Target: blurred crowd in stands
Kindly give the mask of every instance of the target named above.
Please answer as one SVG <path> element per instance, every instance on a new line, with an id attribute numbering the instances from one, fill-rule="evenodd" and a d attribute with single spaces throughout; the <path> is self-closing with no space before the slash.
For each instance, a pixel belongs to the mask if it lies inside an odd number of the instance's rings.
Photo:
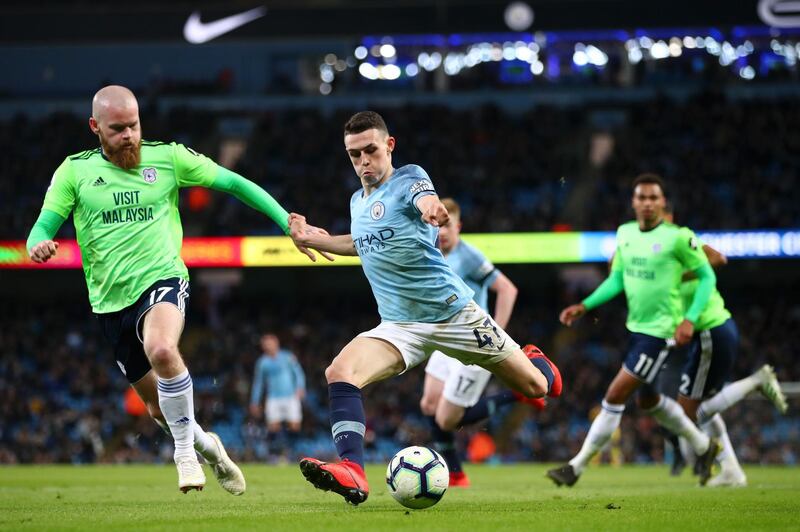
<path id="1" fill-rule="evenodd" d="M 416 162 L 428 171 L 440 193 L 461 202 L 465 232 L 611 230 L 629 218 L 630 181 L 641 171 L 662 173 L 679 222 L 699 230 L 800 227 L 800 191 L 795 182 L 800 169 L 800 103 L 795 99 L 728 100 L 721 92 L 703 92 L 680 101 L 670 99 L 564 107 L 543 105 L 513 113 L 491 105 L 463 109 L 418 105 L 381 109 L 397 142 L 395 166 Z M 198 421 L 221 435 L 233 456 L 250 461 L 287 460 L 301 454 L 332 457 L 324 369 L 333 356 L 357 333 L 377 325 L 377 315 L 364 283 L 360 301 L 330 296 L 282 303 L 255 304 L 235 296 L 215 302 L 195 283 L 190 318 L 181 345 L 194 379 Z M 0 308 L 0 463 L 171 461 L 172 443 L 146 415 L 134 415 L 124 399 L 127 386 L 83 298 L 51 302 L 17 302 Z M 181 108 L 159 113 L 154 102 L 141 98 L 141 118 L 145 139 L 183 142 L 267 188 L 286 208 L 307 214 L 310 222 L 336 233 L 349 233 L 349 197 L 360 186 L 342 146 L 342 125 L 355 109 L 215 112 Z M 484 427 L 460 430 L 462 444 L 486 430 L 495 440 L 499 460 L 563 461 L 575 453 L 588 427 L 588 417 L 619 367 L 625 346 L 624 303 L 618 300 L 571 329 L 562 328 L 555 319 L 562 305 L 576 301 L 586 290 L 566 288 L 545 298 L 521 296 L 509 332 L 522 342 L 535 342 L 553 356 L 563 370 L 567 393 L 540 414 L 515 404 Z M 25 240 L 38 214 L 51 175 L 66 155 L 97 146 L 84 116 L 56 113 L 37 120 L 20 115 L 0 123 L 0 239 Z M 279 453 L 267 445 L 265 423 L 247 414 L 259 334 L 275 330 L 304 366 L 308 385 L 302 432 L 293 449 Z M 784 381 L 800 381 L 794 339 L 800 326 L 800 307 L 789 289 L 777 294 L 756 288 L 743 292 L 722 289 L 742 333 L 742 348 L 733 377 L 741 378 L 768 361 Z M 429 429 L 417 406 L 424 372 L 421 368 L 366 389 L 368 460 L 384 460 L 402 446 L 427 441 Z M 779 417 L 765 400 L 746 400 L 725 415 L 737 453 L 746 462 L 796 464 L 800 458 L 800 403 L 794 398 L 787 417 Z M 278 227 L 231 197 L 194 190 L 183 190 L 181 212 L 186 236 L 278 234 Z M 632 408 L 622 421 L 621 451 L 626 462 L 659 461 L 664 454 L 663 438 L 654 421 Z M 58 233 L 62 239 L 75 236 L 71 222 Z"/>
<path id="2" fill-rule="evenodd" d="M 221 435 L 232 455 L 246 461 L 269 462 L 292 460 L 304 454 L 332 457 L 324 369 L 335 354 L 357 333 L 376 325 L 377 317 L 366 291 L 354 298 L 316 297 L 313 306 L 290 302 L 256 303 L 229 296 L 213 303 L 200 285 L 195 283 L 189 321 L 180 346 L 193 375 L 198 422 Z M 85 302 L 21 303 L 0 310 L 0 463 L 170 462 L 172 455 L 172 441 L 142 412 L 125 401 L 127 385 Z M 558 361 L 565 378 L 565 395 L 539 413 L 523 405 L 512 405 L 485 425 L 463 429 L 457 434 L 464 448 L 477 433 L 489 434 L 497 448 L 494 461 L 564 461 L 576 452 L 588 428 L 590 411 L 596 408 L 610 380 L 619 368 L 627 337 L 623 325 L 624 301 L 616 300 L 568 330 L 558 324 L 556 315 L 561 304 L 580 296 L 566 286 L 549 304 L 522 294 L 509 330 L 515 338 L 540 345 Z M 284 346 L 296 354 L 308 377 L 302 431 L 291 449 L 279 437 L 270 449 L 264 419 L 251 417 L 248 408 L 259 335 L 266 330 L 278 331 Z M 800 381 L 793 336 L 800 326 L 800 305 L 788 295 L 730 291 L 733 311 L 742 333 L 741 351 L 732 377 L 741 379 L 766 362 L 774 364 L 782 381 Z M 400 448 L 429 441 L 429 425 L 418 409 L 424 369 L 417 367 L 403 376 L 366 388 L 368 461 L 384 461 Z M 800 458 L 800 401 L 792 397 L 788 415 L 781 417 L 766 400 L 747 399 L 725 414 L 732 440 L 743 462 L 796 464 Z M 631 404 L 622 423 L 620 449 L 624 462 L 657 462 L 664 459 L 665 441 L 654 420 L 641 413 Z"/>
<path id="3" fill-rule="evenodd" d="M 680 223 L 699 230 L 797 227 L 800 223 L 800 189 L 793 184 L 800 169 L 800 128 L 800 104 L 796 99 L 727 101 L 723 93 L 703 92 L 682 101 L 660 98 L 650 101 L 571 107 L 540 106 L 513 114 L 491 105 L 465 109 L 415 105 L 381 110 L 398 142 L 394 157 L 395 166 L 416 162 L 428 171 L 441 195 L 455 196 L 462 204 L 466 232 L 578 230 L 612 230 L 629 216 L 630 181 L 640 172 L 651 171 L 663 174 Z M 360 186 L 342 146 L 342 125 L 355 109 L 342 109 L 325 114 L 315 109 L 226 113 L 175 108 L 160 114 L 143 99 L 141 114 L 144 139 L 184 142 L 263 186 L 289 209 L 306 214 L 310 221 L 338 234 L 349 231 L 349 197 Z M 35 120 L 21 115 L 0 124 L 0 239 L 24 239 L 35 220 L 52 173 L 65 156 L 98 145 L 88 129 L 86 116 L 54 114 Z M 278 227 L 231 197 L 187 189 L 183 193 L 182 214 L 186 236 L 276 234 Z M 62 237 L 72 234 L 71 224 L 65 224 Z"/>

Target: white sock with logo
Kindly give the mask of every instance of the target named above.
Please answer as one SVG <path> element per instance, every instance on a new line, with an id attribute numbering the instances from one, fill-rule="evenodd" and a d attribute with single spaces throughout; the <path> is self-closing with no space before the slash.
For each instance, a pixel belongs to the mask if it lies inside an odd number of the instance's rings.
<path id="1" fill-rule="evenodd" d="M 581 474 L 593 456 L 599 452 L 606 444 L 610 439 L 614 432 L 618 428 L 625 408 L 625 404 L 619 405 L 611 404 L 603 400 L 602 407 L 600 411 L 593 421 L 589 431 L 578 454 L 569 462 L 577 475 Z"/>
<path id="2" fill-rule="evenodd" d="M 647 412 L 655 418 L 661 425 L 674 434 L 686 438 L 694 450 L 697 455 L 702 455 L 708 450 L 709 442 L 709 437 L 699 429 L 685 413 L 680 405 L 672 399 L 662 394 L 659 403 Z"/>
<path id="3" fill-rule="evenodd" d="M 176 460 L 180 457 L 194 456 L 195 428 L 192 380 L 187 370 L 177 376 L 169 379 L 158 377 L 158 388 L 159 406 L 173 436 L 175 448 L 174 455 Z"/>
<path id="4" fill-rule="evenodd" d="M 196 421 L 194 424 L 194 449 L 209 463 L 217 463 L 219 460 L 219 453 L 215 442 L 202 428 Z M 172 437 L 171 431 L 165 422 L 156 418 L 152 418 L 166 434 Z"/>

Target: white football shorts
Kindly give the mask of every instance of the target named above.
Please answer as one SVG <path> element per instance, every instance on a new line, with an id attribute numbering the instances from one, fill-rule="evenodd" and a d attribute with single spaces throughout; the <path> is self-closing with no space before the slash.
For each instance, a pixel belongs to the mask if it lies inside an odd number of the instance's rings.
<path id="1" fill-rule="evenodd" d="M 442 396 L 452 404 L 466 408 L 473 406 L 478 402 L 491 378 L 491 372 L 477 365 L 466 365 L 455 359 L 447 356 L 437 350 L 430 357 L 425 369 L 428 374 L 444 383 Z"/>
<path id="2" fill-rule="evenodd" d="M 406 366 L 405 371 L 425 361 L 434 351 L 438 351 L 467 365 L 492 366 L 511 356 L 520 346 L 501 328 L 494 322 L 490 316 L 472 300 L 461 310 L 448 320 L 435 323 L 407 322 L 383 322 L 376 327 L 357 336 L 381 339 L 392 344 L 400 351 Z"/>
<path id="3" fill-rule="evenodd" d="M 299 397 L 293 396 L 274 398 L 267 400 L 265 406 L 265 415 L 267 423 L 274 423 L 283 422 L 298 423 L 302 421 L 302 406 Z"/>

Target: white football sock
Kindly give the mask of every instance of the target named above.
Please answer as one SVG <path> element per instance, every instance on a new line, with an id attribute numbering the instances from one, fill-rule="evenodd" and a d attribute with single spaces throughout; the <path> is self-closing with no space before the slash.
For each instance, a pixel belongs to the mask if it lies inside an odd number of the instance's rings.
<path id="1" fill-rule="evenodd" d="M 697 456 L 686 438 L 680 436 L 679 441 L 680 451 L 685 461 L 689 467 L 693 468 L 696 461 Z"/>
<path id="2" fill-rule="evenodd" d="M 603 399 L 601 410 L 593 421 L 589 431 L 579 452 L 569 463 L 573 468 L 578 476 L 581 474 L 592 457 L 604 447 L 610 439 L 614 432 L 619 426 L 626 405 L 617 405 L 608 403 Z"/>
<path id="3" fill-rule="evenodd" d="M 195 421 L 194 416 L 193 393 L 192 380 L 187 370 L 177 376 L 169 379 L 158 377 L 158 388 L 159 406 L 173 436 L 175 448 L 174 455 L 176 459 L 180 457 L 195 456 L 194 445 L 195 441 L 194 432 Z"/>
<path id="4" fill-rule="evenodd" d="M 659 403 L 647 412 L 655 418 L 661 425 L 674 434 L 686 438 L 694 450 L 697 455 L 703 455 L 708 449 L 709 441 L 709 437 L 698 428 L 684 412 L 680 405 L 672 399 L 662 394 Z"/>
<path id="5" fill-rule="evenodd" d="M 722 449 L 717 458 L 723 470 L 732 469 L 739 471 L 741 467 L 736 456 L 730 440 L 725 422 L 719 414 L 715 414 L 709 421 L 702 425 L 702 429 L 710 436 L 717 438 L 720 442 Z"/>
<path id="6" fill-rule="evenodd" d="M 209 463 L 217 463 L 219 460 L 219 453 L 215 442 L 202 428 L 196 421 L 194 424 L 194 448 Z M 171 431 L 164 421 L 156 418 L 152 418 L 167 435 L 172 436 Z"/>
<path id="7" fill-rule="evenodd" d="M 701 403 L 697 412 L 698 423 L 702 424 L 713 418 L 715 414 L 722 412 L 740 401 L 751 392 L 758 388 L 762 384 L 761 375 L 757 372 L 750 376 L 727 385 L 717 394 Z"/>
<path id="8" fill-rule="evenodd" d="M 216 443 L 202 428 L 196 421 L 194 424 L 194 449 L 209 463 L 213 464 L 218 462 L 220 458 Z"/>

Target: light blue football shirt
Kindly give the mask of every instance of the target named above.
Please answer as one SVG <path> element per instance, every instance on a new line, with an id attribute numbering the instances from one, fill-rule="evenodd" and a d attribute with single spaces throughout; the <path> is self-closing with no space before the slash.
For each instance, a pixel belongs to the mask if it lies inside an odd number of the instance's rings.
<path id="1" fill-rule="evenodd" d="M 428 174 L 418 165 L 407 165 L 395 170 L 390 178 L 365 198 L 363 189 L 353 194 L 350 204 L 351 214 L 351 235 L 365 274 L 372 288 L 382 321 L 436 323 L 450 318 L 471 301 L 474 292 L 452 271 L 437 246 L 438 229 L 423 222 L 415 203 L 422 196 L 436 193 Z"/>
<path id="2" fill-rule="evenodd" d="M 288 350 L 280 349 L 273 358 L 264 354 L 257 360 L 251 394 L 251 404 L 259 404 L 266 388 L 267 399 L 280 399 L 294 396 L 298 390 L 305 389 L 305 375 L 295 356 Z"/>
<path id="3" fill-rule="evenodd" d="M 461 240 L 445 257 L 446 261 L 457 275 L 473 290 L 474 294 L 473 298 L 478 305 L 488 312 L 488 292 L 489 288 L 501 273 L 478 249 Z"/>

